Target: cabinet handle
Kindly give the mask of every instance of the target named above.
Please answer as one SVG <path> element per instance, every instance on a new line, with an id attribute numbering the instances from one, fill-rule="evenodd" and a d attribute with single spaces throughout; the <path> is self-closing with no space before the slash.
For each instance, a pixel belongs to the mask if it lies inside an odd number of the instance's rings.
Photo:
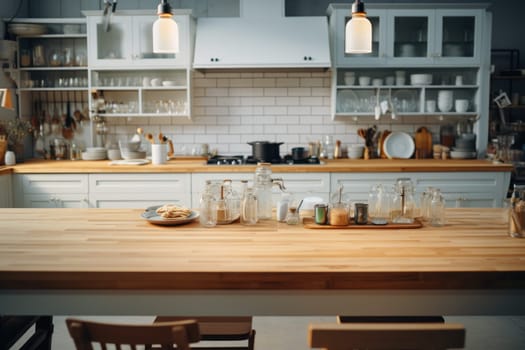
<path id="1" fill-rule="evenodd" d="M 218 62 L 219 60 L 219 58 L 213 58 L 213 57 L 209 60 L 212 62 Z"/>
<path id="2" fill-rule="evenodd" d="M 304 56 L 303 59 L 305 61 L 312 61 L 312 57 L 310 56 Z"/>

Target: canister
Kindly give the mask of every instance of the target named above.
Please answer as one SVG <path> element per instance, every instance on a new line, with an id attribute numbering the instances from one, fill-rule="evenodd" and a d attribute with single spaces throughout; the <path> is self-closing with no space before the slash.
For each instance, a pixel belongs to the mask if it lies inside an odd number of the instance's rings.
<path id="1" fill-rule="evenodd" d="M 323 225 L 327 224 L 328 218 L 328 205 L 326 204 L 321 203 L 319 204 L 315 204 L 314 207 L 314 211 L 315 223 L 318 224 Z"/>

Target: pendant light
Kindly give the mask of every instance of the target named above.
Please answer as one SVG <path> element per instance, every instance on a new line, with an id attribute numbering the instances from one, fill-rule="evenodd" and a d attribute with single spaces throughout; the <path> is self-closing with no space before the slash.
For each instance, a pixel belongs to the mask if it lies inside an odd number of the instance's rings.
<path id="1" fill-rule="evenodd" d="M 371 23 L 366 16 L 366 13 L 364 7 L 364 3 L 359 0 L 355 0 L 352 6 L 352 18 L 346 23 L 345 32 L 345 53 L 368 53 L 372 52 L 372 27 Z"/>
<path id="2" fill-rule="evenodd" d="M 179 52 L 179 32 L 177 23 L 173 20 L 172 9 L 167 0 L 162 0 L 158 7 L 157 13 L 160 17 L 153 23 L 153 52 L 158 53 L 175 53 Z"/>

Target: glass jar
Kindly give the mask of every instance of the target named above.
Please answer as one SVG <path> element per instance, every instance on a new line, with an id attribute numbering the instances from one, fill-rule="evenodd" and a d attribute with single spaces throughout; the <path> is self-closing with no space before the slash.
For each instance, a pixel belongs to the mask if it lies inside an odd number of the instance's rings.
<path id="1" fill-rule="evenodd" d="M 269 163 L 258 163 L 255 171 L 254 182 L 254 186 L 255 194 L 257 198 L 258 206 L 258 218 L 263 220 L 272 218 L 272 188 L 273 184 L 271 176 L 272 175 L 271 164 Z"/>
<path id="2" fill-rule="evenodd" d="M 392 217 L 392 222 L 395 223 L 410 224 L 414 222 L 416 205 L 414 195 L 414 187 L 410 178 L 400 178 L 396 180 L 395 191 L 393 200 Z"/>
<path id="3" fill-rule="evenodd" d="M 439 227 L 445 225 L 445 202 L 444 198 L 441 193 L 439 189 L 434 189 L 430 202 L 430 225 Z"/>
<path id="4" fill-rule="evenodd" d="M 200 224 L 204 227 L 212 227 L 216 226 L 217 222 L 217 203 L 215 195 L 213 193 L 212 183 L 208 180 L 205 185 L 205 187 L 200 197 L 200 217 L 199 215 Z"/>
<path id="5" fill-rule="evenodd" d="M 384 225 L 388 223 L 390 212 L 390 195 L 382 184 L 373 185 L 369 193 L 368 204 L 368 214 L 372 224 L 379 225 Z"/>
<path id="6" fill-rule="evenodd" d="M 254 192 L 252 188 L 246 188 L 244 195 L 242 199 L 241 204 L 240 223 L 244 225 L 255 225 L 258 221 L 258 202 Z"/>

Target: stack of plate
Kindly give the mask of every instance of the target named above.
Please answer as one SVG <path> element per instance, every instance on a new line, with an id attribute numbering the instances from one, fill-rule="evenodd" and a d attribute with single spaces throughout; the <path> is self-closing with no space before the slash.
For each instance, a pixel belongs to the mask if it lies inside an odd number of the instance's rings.
<path id="1" fill-rule="evenodd" d="M 107 152 L 106 148 L 102 147 L 87 147 L 86 152 L 82 152 L 82 159 L 85 160 L 95 161 L 96 160 L 103 160 L 107 158 Z"/>
<path id="2" fill-rule="evenodd" d="M 476 134 L 470 133 L 464 133 L 456 137 L 455 143 L 455 147 L 451 149 L 450 155 L 452 159 L 472 159 L 477 157 L 476 146 Z"/>
<path id="3" fill-rule="evenodd" d="M 8 32 L 14 35 L 41 35 L 46 33 L 48 28 L 44 25 L 40 24 L 18 23 L 13 23 L 8 25 Z"/>

